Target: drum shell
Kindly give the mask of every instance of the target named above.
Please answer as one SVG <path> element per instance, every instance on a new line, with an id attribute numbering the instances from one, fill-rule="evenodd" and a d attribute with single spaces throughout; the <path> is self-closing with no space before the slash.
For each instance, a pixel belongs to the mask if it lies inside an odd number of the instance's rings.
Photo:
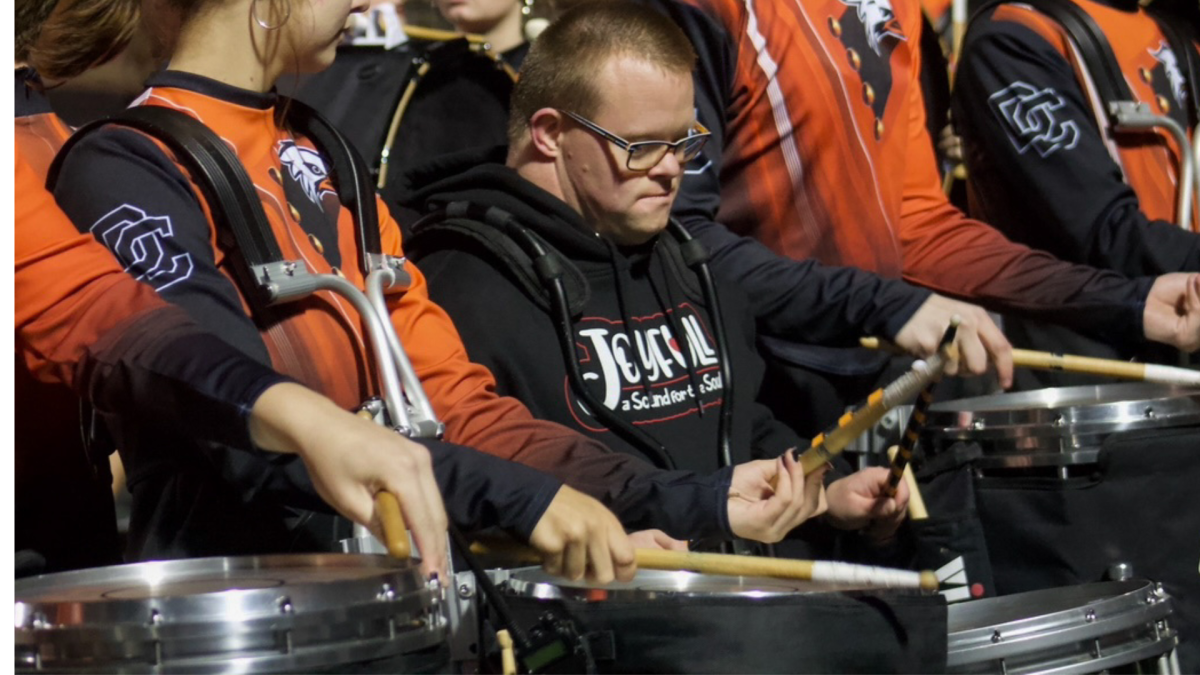
<path id="1" fill-rule="evenodd" d="M 1176 397 L 1175 411 L 1200 394 L 1177 394 L 1159 387 L 1131 387 L 1123 385 L 1044 391 L 1065 400 L 1085 388 L 1117 401 L 1125 391 L 1136 397 L 1122 407 L 1138 415 L 1114 415 L 1107 421 L 1081 406 L 1075 409 L 1011 410 L 1012 415 L 1042 416 L 1042 423 L 1024 426 L 1022 437 L 1015 425 L 1005 432 L 989 422 L 983 426 L 993 434 L 970 433 L 969 422 L 938 439 L 939 430 L 930 430 L 921 442 L 941 460 L 952 450 L 968 457 L 963 445 L 977 447 L 983 456 L 971 463 L 973 505 L 982 526 L 996 592 L 1003 595 L 1100 581 L 1115 563 L 1130 563 L 1134 574 L 1162 583 L 1174 600 L 1173 626 L 1180 634 L 1179 660 L 1184 672 L 1200 671 L 1200 578 L 1195 569 L 1200 556 L 1200 513 L 1193 489 L 1200 481 L 1200 423 L 1187 414 L 1170 419 L 1157 413 L 1148 421 L 1144 411 L 1160 408 L 1154 401 Z M 1042 455 L 1021 466 L 1013 461 L 1015 441 L 1021 441 L 1029 455 Z M 1073 430 L 1070 421 L 1091 415 L 1092 421 Z M 971 398 L 953 403 L 960 411 L 972 407 Z M 939 495 L 928 495 L 931 506 L 939 501 Z M 1134 416 L 1145 420 L 1128 429 Z M 1063 424 L 1053 423 L 1061 412 Z"/>
<path id="2" fill-rule="evenodd" d="M 526 579 L 537 583 L 505 584 L 511 610 L 523 626 L 532 624 L 550 608 L 573 621 L 580 633 L 606 641 L 611 634 L 613 653 L 595 663 L 600 672 L 628 673 L 647 672 L 941 672 L 945 663 L 945 604 L 941 597 L 914 592 L 846 590 L 819 584 L 705 576 L 682 572 L 640 571 L 635 581 L 615 586 L 626 591 L 582 590 L 540 577 L 538 572 L 525 571 Z M 734 593 L 673 590 L 697 579 L 722 584 L 724 580 L 742 589 Z"/>
<path id="3" fill-rule="evenodd" d="M 37 577 L 16 585 L 16 644 L 18 672 L 370 672 L 444 670 L 449 660 L 442 593 L 424 582 L 414 564 L 395 562 L 381 556 L 318 555 L 288 555 L 143 563 Z"/>
<path id="4" fill-rule="evenodd" d="M 1178 667 L 1170 658 L 1179 638 L 1170 626 L 1171 599 L 1150 581 L 1092 583 L 967 602 L 949 606 L 948 671 L 956 673 L 1110 672 L 1136 665 L 1159 672 L 1177 672 Z"/>

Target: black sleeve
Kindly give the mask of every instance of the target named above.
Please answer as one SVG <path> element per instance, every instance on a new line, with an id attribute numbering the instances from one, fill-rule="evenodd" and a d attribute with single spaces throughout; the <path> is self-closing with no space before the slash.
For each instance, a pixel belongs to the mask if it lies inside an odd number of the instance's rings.
<path id="1" fill-rule="evenodd" d="M 76 391 L 104 414 L 151 417 L 182 429 L 186 435 L 197 440 L 249 449 L 254 447 L 249 434 L 249 414 L 259 396 L 272 385 L 292 380 L 246 356 L 217 337 L 201 331 L 180 308 L 169 306 L 162 309 L 141 314 L 107 332 L 99 341 L 88 347 L 87 354 L 78 367 Z"/>
<path id="2" fill-rule="evenodd" d="M 129 129 L 103 128 L 80 142 L 64 161 L 53 193 L 61 208 L 81 232 L 89 232 L 121 262 L 132 276 L 154 287 L 162 298 L 186 310 L 196 323 L 265 366 L 271 361 L 256 326 L 245 312 L 236 288 L 216 266 L 212 229 L 189 180 L 152 140 Z"/>
<path id="3" fill-rule="evenodd" d="M 989 222 L 1016 241 L 1050 252 L 1060 259 L 1113 270 L 1131 277 L 1200 269 L 1200 236 L 1163 221 L 1150 221 L 1139 209 L 1138 199 L 1109 153 L 1073 68 L 1058 51 L 1028 27 L 981 16 L 973 25 L 958 68 L 954 102 L 955 119 L 964 140 L 973 193 Z"/>
<path id="4" fill-rule="evenodd" d="M 548 475 L 517 463 L 491 456 L 469 448 L 420 438 L 418 442 L 431 452 L 434 471 L 450 520 L 463 527 L 480 529 L 500 526 L 526 541 L 529 537 L 561 486 L 559 481 Z"/>
<path id="5" fill-rule="evenodd" d="M 892 339 L 929 296 L 931 292 L 856 269 L 825 266 L 814 260 L 798 261 L 779 256 L 754 239 L 736 234 L 718 221 L 721 190 L 720 179 L 728 103 L 736 66 L 736 46 L 724 29 L 698 9 L 670 0 L 651 2 L 667 13 L 686 31 L 699 56 L 694 78 L 697 116 L 712 134 L 702 156 L 688 165 L 673 212 L 683 225 L 711 251 L 714 270 L 744 288 L 762 333 L 790 341 L 852 347 L 862 335 L 878 335 Z"/>

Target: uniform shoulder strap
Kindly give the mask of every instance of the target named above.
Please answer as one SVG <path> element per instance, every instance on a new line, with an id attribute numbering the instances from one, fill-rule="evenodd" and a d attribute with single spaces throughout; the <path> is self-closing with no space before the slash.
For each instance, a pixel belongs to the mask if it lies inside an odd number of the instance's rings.
<path id="1" fill-rule="evenodd" d="M 562 271 L 570 314 L 577 317 L 590 299 L 590 288 L 585 277 L 575 264 L 550 244 L 518 223 L 513 216 L 499 209 L 482 207 L 464 202 L 455 202 L 428 214 L 413 225 L 413 234 L 405 248 L 416 261 L 438 250 L 476 250 L 488 256 L 505 270 L 522 289 L 544 312 L 552 313 L 551 298 L 538 268 L 545 263 L 538 259 L 549 256 Z"/>
<path id="2" fill-rule="evenodd" d="M 352 213 L 357 229 L 356 238 L 359 243 L 362 269 L 364 276 L 370 271 L 369 255 L 382 253 L 379 225 L 379 216 L 373 181 L 364 160 L 347 139 L 322 115 L 310 106 L 296 99 L 281 98 L 276 110 L 283 111 L 285 123 L 291 130 L 308 138 L 329 163 L 330 176 L 334 184 L 340 203 Z"/>

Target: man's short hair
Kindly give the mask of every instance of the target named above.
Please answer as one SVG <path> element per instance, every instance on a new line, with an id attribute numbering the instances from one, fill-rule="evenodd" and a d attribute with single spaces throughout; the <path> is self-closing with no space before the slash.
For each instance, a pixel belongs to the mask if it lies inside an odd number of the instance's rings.
<path id="1" fill-rule="evenodd" d="M 528 121 L 536 111 L 545 108 L 564 109 L 586 117 L 595 114 L 600 101 L 594 82 L 598 71 L 611 57 L 630 56 L 655 65 L 667 72 L 691 73 L 696 61 L 696 55 L 688 38 L 668 17 L 646 6 L 627 0 L 589 0 L 564 13 L 537 38 L 525 60 L 512 96 L 508 132 L 509 144 L 515 146 L 526 132 Z"/>

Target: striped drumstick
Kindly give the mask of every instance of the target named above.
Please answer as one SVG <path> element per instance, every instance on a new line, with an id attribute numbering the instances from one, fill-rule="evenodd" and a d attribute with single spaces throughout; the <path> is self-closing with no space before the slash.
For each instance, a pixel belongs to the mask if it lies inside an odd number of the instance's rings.
<path id="1" fill-rule="evenodd" d="M 920 433 L 924 426 L 929 408 L 933 400 L 933 393 L 940 376 L 939 372 L 921 391 L 916 400 L 897 451 L 891 462 L 891 469 L 886 490 L 887 496 L 891 497 L 895 496 L 899 483 L 903 480 L 905 469 L 911 460 L 913 450 Z M 939 344 L 938 353 L 945 354 L 953 344 L 961 319 L 957 315 L 952 319 Z"/>
<path id="2" fill-rule="evenodd" d="M 875 391 L 869 396 L 865 405 L 844 415 L 838 422 L 836 427 L 814 438 L 810 447 L 799 454 L 799 460 L 806 476 L 842 452 L 851 442 L 878 422 L 889 410 L 912 397 L 942 374 L 951 356 L 943 350 L 923 362 L 914 363 L 914 368 L 881 389 Z"/>

